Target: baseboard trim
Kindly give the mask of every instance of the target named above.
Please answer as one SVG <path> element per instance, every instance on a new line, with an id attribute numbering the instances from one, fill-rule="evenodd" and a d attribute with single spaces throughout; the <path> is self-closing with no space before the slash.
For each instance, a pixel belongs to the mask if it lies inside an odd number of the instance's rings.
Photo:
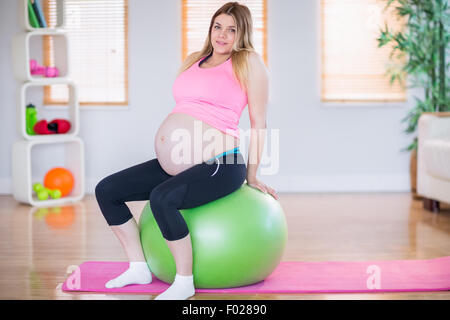
<path id="1" fill-rule="evenodd" d="M 278 175 L 258 176 L 258 179 L 267 185 L 275 189 L 279 193 L 293 193 L 297 192 L 306 193 L 321 193 L 366 192 L 410 192 L 411 190 L 409 173 L 404 175 L 339 175 L 329 176 L 286 176 Z M 12 194 L 12 179 L 0 179 L 0 194 Z M 96 185 L 102 178 L 96 179 L 86 179 L 86 194 L 94 194 Z"/>

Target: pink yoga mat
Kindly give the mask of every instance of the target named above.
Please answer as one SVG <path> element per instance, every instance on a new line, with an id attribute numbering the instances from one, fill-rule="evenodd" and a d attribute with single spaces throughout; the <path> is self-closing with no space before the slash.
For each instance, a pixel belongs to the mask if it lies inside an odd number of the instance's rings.
<path id="1" fill-rule="evenodd" d="M 450 290 L 450 256 L 426 260 L 389 260 L 385 261 L 321 262 L 307 262 L 293 261 L 281 262 L 271 275 L 264 280 L 252 285 L 240 287 L 220 289 L 196 289 L 197 293 L 205 292 L 214 293 L 293 293 L 386 292 L 431 291 L 443 291 Z M 117 262 L 89 261 L 82 264 L 67 278 L 61 290 L 68 291 L 126 293 L 145 293 L 154 294 L 164 292 L 170 285 L 157 279 L 154 274 L 152 283 L 145 285 L 130 285 L 120 288 L 108 289 L 104 286 L 106 282 L 124 272 L 128 267 L 128 262 Z"/>

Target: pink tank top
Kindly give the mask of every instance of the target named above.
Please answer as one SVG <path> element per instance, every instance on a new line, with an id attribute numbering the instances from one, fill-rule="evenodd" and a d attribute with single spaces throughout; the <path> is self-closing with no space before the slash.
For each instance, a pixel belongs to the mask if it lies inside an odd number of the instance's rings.
<path id="1" fill-rule="evenodd" d="M 176 104 L 175 108 L 169 113 L 186 113 L 226 133 L 239 138 L 239 128 L 238 126 L 241 114 L 248 102 L 246 93 L 241 89 L 237 80 L 233 74 L 231 56 L 228 60 L 217 66 L 209 68 L 201 68 L 199 65 L 202 59 L 193 64 L 190 68 L 181 73 L 176 79 L 172 89 Z"/>

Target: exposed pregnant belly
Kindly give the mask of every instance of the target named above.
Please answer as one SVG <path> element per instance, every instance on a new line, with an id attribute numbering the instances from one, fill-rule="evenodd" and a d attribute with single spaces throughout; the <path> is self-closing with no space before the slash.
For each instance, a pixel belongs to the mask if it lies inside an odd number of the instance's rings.
<path id="1" fill-rule="evenodd" d="M 195 165 L 208 160 L 217 155 L 239 146 L 239 139 L 231 135 L 227 134 L 190 115 L 182 113 L 172 113 L 167 116 L 157 131 L 155 138 L 155 151 L 159 162 L 164 171 L 171 175 L 175 175 Z"/>

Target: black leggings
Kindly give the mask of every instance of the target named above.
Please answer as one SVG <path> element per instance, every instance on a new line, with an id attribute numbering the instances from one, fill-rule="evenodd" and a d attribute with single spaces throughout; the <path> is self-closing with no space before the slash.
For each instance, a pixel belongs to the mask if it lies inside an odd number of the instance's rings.
<path id="1" fill-rule="evenodd" d="M 189 231 L 186 223 L 179 210 L 196 207 L 225 196 L 237 190 L 245 181 L 247 169 L 242 155 L 238 147 L 185 170 L 173 176 L 164 171 L 156 158 L 115 173 L 101 180 L 95 188 L 95 194 L 100 208 L 106 220 L 109 225 L 121 225 L 133 217 L 125 202 L 149 200 L 152 211 L 164 238 L 170 241 L 179 240 L 188 235 Z"/>

